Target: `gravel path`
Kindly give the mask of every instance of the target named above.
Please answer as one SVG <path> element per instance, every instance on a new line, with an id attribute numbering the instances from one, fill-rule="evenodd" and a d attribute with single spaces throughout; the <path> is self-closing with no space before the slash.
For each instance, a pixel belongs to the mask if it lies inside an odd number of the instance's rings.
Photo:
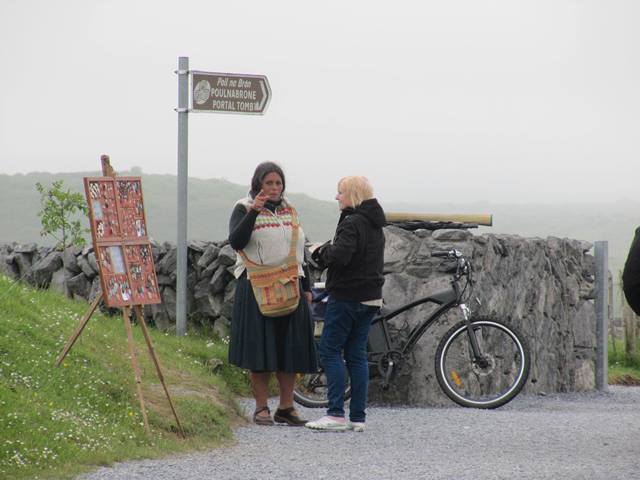
<path id="1" fill-rule="evenodd" d="M 608 393 L 569 394 L 542 396 L 520 396 L 502 409 L 487 411 L 458 408 L 368 408 L 368 428 L 364 433 L 344 432 L 328 433 L 311 431 L 305 428 L 247 426 L 236 430 L 237 445 L 211 451 L 157 460 L 135 461 L 102 468 L 81 478 L 86 480 L 119 479 L 280 479 L 446 479 L 456 480 L 521 479 L 581 479 L 640 479 L 640 387 L 611 387 Z M 317 418 L 323 411 L 300 409 L 307 418 Z M 246 401 L 247 415 L 251 407 Z"/>

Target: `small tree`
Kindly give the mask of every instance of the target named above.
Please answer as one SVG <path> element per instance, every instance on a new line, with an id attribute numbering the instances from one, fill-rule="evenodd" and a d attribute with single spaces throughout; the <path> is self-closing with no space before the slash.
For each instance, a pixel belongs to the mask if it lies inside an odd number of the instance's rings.
<path id="1" fill-rule="evenodd" d="M 63 180 L 53 182 L 51 188 L 47 189 L 40 183 L 36 183 L 36 189 L 40 193 L 42 210 L 38 213 L 42 225 L 41 236 L 50 235 L 58 241 L 56 248 L 63 250 L 70 245 L 84 246 L 86 242 L 83 235 L 90 230 L 82 227 L 80 220 L 71 220 L 72 216 L 79 212 L 86 215 L 88 211 L 84 198 L 80 193 L 74 192 L 69 189 L 64 190 Z"/>

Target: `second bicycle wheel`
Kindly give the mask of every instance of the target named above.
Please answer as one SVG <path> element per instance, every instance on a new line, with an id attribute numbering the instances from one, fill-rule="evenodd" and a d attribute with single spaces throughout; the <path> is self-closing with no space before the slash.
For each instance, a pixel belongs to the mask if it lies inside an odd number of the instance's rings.
<path id="1" fill-rule="evenodd" d="M 297 374 L 294 386 L 294 400 L 301 405 L 311 408 L 326 408 L 328 405 L 328 391 L 326 375 L 321 368 L 318 372 L 307 374 Z M 344 400 L 347 401 L 351 395 L 350 383 L 348 374 L 345 374 L 345 385 Z"/>
<path id="2" fill-rule="evenodd" d="M 455 402 L 462 406 L 476 408 L 497 408 L 512 400 L 522 389 L 528 377 L 530 364 L 528 348 L 521 336 L 515 329 L 495 320 L 481 320 L 471 321 L 473 333 L 483 358 L 479 363 L 474 361 L 468 329 L 465 322 L 458 323 L 448 331 L 440 342 L 436 353 L 435 366 L 437 379 L 445 394 Z"/>

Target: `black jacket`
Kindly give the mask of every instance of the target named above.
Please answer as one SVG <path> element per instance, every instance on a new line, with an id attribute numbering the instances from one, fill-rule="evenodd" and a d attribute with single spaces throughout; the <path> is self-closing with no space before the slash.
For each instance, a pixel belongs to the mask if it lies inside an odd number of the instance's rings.
<path id="1" fill-rule="evenodd" d="M 385 213 L 375 198 L 365 201 L 356 208 L 347 208 L 342 211 L 332 244 L 327 244 L 315 252 L 314 258 L 328 267 L 326 283 L 326 288 L 330 295 L 339 300 L 348 301 L 363 301 L 374 300 L 382 298 L 382 286 L 384 282 L 383 270 L 385 237 L 382 228 L 385 224 Z"/>
<path id="2" fill-rule="evenodd" d="M 629 304 L 636 314 L 640 315 L 640 226 L 636 230 L 624 268 L 622 277 L 625 296 Z"/>

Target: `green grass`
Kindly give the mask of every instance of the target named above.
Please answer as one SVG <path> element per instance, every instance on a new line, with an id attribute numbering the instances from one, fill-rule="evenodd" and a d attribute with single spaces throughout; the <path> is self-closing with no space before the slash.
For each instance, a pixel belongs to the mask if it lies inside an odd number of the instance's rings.
<path id="1" fill-rule="evenodd" d="M 93 467 L 127 459 L 154 457 L 227 444 L 233 442 L 231 426 L 243 421 L 233 396 L 248 393 L 247 375 L 226 363 L 227 346 L 223 341 L 192 335 L 180 338 L 151 329 L 152 340 L 187 439 L 177 436 L 175 420 L 148 354 L 140 328 L 134 325 L 134 335 L 142 376 L 142 386 L 152 432 L 146 435 L 135 389 L 134 374 L 129 360 L 126 336 L 122 316 L 106 316 L 96 311 L 61 367 L 54 367 L 55 360 L 88 307 L 86 302 L 69 300 L 54 292 L 34 290 L 0 275 L 0 478 L 68 478 Z"/>
<path id="2" fill-rule="evenodd" d="M 622 340 L 616 340 L 615 349 L 610 337 L 608 349 L 608 378 L 609 384 L 640 385 L 640 351 L 629 353 L 625 352 L 624 344 Z"/>

